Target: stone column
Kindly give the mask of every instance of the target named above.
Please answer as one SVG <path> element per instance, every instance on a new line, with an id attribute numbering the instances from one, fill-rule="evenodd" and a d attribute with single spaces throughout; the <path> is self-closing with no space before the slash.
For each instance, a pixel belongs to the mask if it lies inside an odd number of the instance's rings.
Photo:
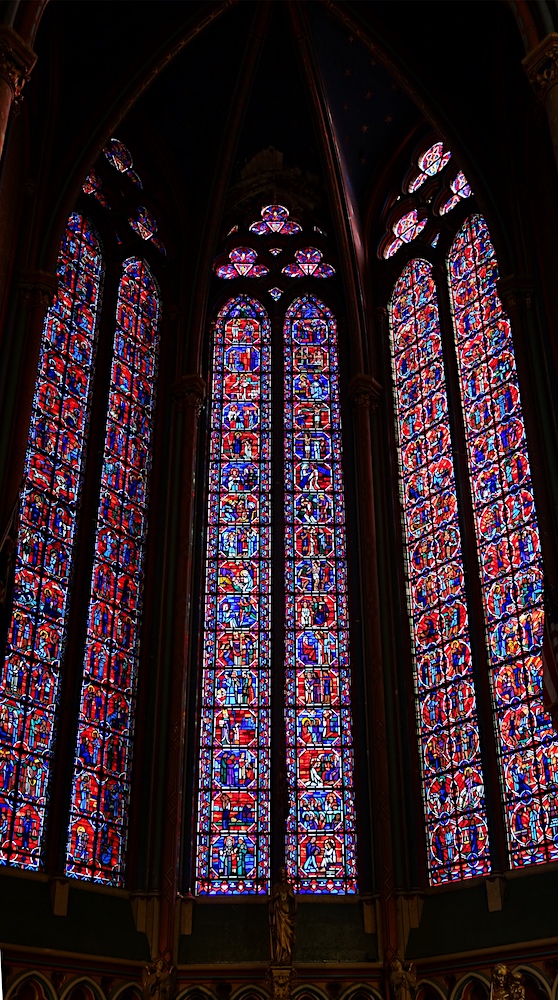
<path id="1" fill-rule="evenodd" d="M 546 580 L 551 586 L 554 599 L 558 598 L 558 485 L 557 412 L 553 402 L 541 350 L 533 281 L 530 276 L 510 275 L 498 281 L 498 293 L 512 324 L 514 351 L 516 359 L 531 470 L 545 570 Z"/>
<path id="2" fill-rule="evenodd" d="M 2 154 L 9 117 L 12 106 L 19 101 L 24 85 L 28 80 L 37 60 L 37 56 L 34 52 L 14 30 L 11 26 L 4 24 L 0 26 L 0 158 Z"/>
<path id="3" fill-rule="evenodd" d="M 547 115 L 557 168 L 558 165 L 558 33 L 551 33 L 536 46 L 522 61 L 526 73 L 530 83 L 537 97 L 544 105 Z"/>
<path id="4" fill-rule="evenodd" d="M 22 480 L 37 371 L 43 325 L 46 312 L 52 301 L 57 285 L 57 276 L 47 272 L 35 271 L 21 274 L 19 286 L 19 307 L 14 332 L 14 339 L 18 356 L 13 355 L 15 384 L 9 392 L 14 395 L 5 415 L 6 431 L 11 428 L 7 440 L 3 433 L 0 437 L 2 442 L 0 459 L 4 468 L 1 517 L 4 524 L 17 498 Z"/>
<path id="5" fill-rule="evenodd" d="M 206 388 L 204 380 L 197 375 L 183 375 L 175 385 L 173 391 L 176 410 L 182 415 L 180 494 L 177 540 L 173 647 L 170 682 L 169 717 L 163 830 L 159 936 L 159 954 L 176 957 L 179 929 L 177 918 L 180 912 L 179 886 L 178 881 L 183 844 L 182 829 L 184 774 L 185 718 L 185 705 L 189 644 L 189 620 L 192 574 L 192 534 L 195 493 L 195 473 L 198 419 L 204 403 Z"/>
<path id="6" fill-rule="evenodd" d="M 397 947 L 397 932 L 393 868 L 393 854 L 389 780 L 387 762 L 386 723 L 382 653 L 374 485 L 370 415 L 377 409 L 382 389 L 372 376 L 358 373 L 350 382 L 349 392 L 353 405 L 355 425 L 355 440 L 357 464 L 361 562 L 360 571 L 362 584 L 365 649 L 365 683 L 368 694 L 367 712 L 369 729 L 369 739 L 373 754 L 373 784 L 375 799 L 377 854 L 379 861 L 379 885 L 380 919 L 378 929 L 378 947 L 389 963 Z"/>

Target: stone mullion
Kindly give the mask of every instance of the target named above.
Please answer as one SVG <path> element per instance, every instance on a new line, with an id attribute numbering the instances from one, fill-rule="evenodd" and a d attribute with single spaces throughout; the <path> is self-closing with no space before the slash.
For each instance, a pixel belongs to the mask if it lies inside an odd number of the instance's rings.
<path id="1" fill-rule="evenodd" d="M 381 631 L 374 477 L 372 455 L 371 413 L 377 409 L 381 388 L 371 375 L 356 374 L 349 383 L 349 394 L 353 404 L 357 466 L 357 500 L 359 508 L 362 596 L 365 659 L 364 670 L 369 718 L 369 738 L 372 751 L 373 787 L 376 805 L 374 829 L 378 839 L 376 855 L 379 860 L 380 877 L 378 886 L 381 917 L 381 932 L 378 936 L 378 948 L 389 966 L 397 947 L 397 922 L 394 880 L 392 825 L 387 748 L 386 715 Z"/>
<path id="2" fill-rule="evenodd" d="M 175 578 L 173 620 L 173 634 L 168 699 L 169 707 L 165 770 L 166 777 L 163 804 L 159 932 L 158 955 L 171 956 L 176 963 L 179 935 L 179 915 L 180 911 L 179 878 L 181 856 L 184 848 L 183 834 L 184 751 L 186 739 L 186 698 L 188 675 L 190 612 L 193 570 L 192 561 L 192 545 L 198 420 L 206 394 L 205 382 L 197 375 L 183 375 L 176 384 L 173 392 L 177 414 L 181 417 L 180 492 L 175 559 Z"/>

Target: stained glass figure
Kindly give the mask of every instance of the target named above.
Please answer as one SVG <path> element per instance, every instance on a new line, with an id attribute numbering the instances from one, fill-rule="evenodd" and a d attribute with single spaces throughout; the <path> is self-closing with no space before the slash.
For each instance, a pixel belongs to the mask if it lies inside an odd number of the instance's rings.
<path id="1" fill-rule="evenodd" d="M 101 192 L 102 183 L 100 178 L 94 169 L 87 176 L 82 186 L 83 192 L 88 195 L 93 195 L 98 202 L 106 209 L 110 209 L 110 206 L 107 200 Z"/>
<path id="2" fill-rule="evenodd" d="M 140 190 L 143 186 L 141 180 L 132 168 L 133 164 L 131 153 L 123 143 L 113 137 L 103 150 L 106 157 L 109 162 L 118 172 L 123 174 L 129 178 Z"/>
<path id="3" fill-rule="evenodd" d="M 19 542 L 16 561 L 13 613 L 1 677 L 0 724 L 0 862 L 35 870 L 41 867 L 50 770 L 55 738 L 55 721 L 69 612 L 69 585 L 73 564 L 75 535 L 81 492 L 103 270 L 101 246 L 92 226 L 76 213 L 68 219 L 58 259 L 58 291 L 44 323 L 20 506 Z"/>
<path id="4" fill-rule="evenodd" d="M 450 185 L 453 195 L 439 208 L 439 214 L 442 215 L 446 214 L 459 204 L 460 200 L 465 199 L 472 196 L 473 192 L 463 172 L 459 171 L 455 178 L 452 181 Z"/>
<path id="5" fill-rule="evenodd" d="M 284 329 L 285 371 L 285 400 L 286 697 L 285 708 L 288 783 L 293 807 L 287 820 L 286 855 L 287 869 L 298 893 L 341 894 L 357 892 L 352 728 L 347 597 L 347 572 L 336 322 L 328 307 L 310 295 L 295 300 L 286 313 Z"/>
<path id="6" fill-rule="evenodd" d="M 257 235 L 267 235 L 273 233 L 283 235 L 292 235 L 302 231 L 301 225 L 289 218 L 289 212 L 283 205 L 269 205 L 263 207 L 261 211 L 261 219 L 251 224 L 248 230 Z"/>
<path id="7" fill-rule="evenodd" d="M 66 875 L 118 886 L 123 884 L 125 861 L 142 601 L 142 594 L 159 336 L 160 295 L 147 264 L 135 257 L 124 261 L 119 289 L 100 494 L 83 671 L 67 850 Z"/>
<path id="8" fill-rule="evenodd" d="M 395 287 L 390 305 L 390 328 L 403 520 L 406 547 L 407 595 L 412 639 L 417 726 L 420 745 L 423 797 L 426 819 L 429 876 L 432 885 L 488 873 L 490 867 L 486 809 L 462 555 L 437 299 L 431 264 L 419 258 L 406 265 Z"/>
<path id="9" fill-rule="evenodd" d="M 316 248 L 310 247 L 297 250 L 294 255 L 296 263 L 285 266 L 282 270 L 283 273 L 292 278 L 298 278 L 306 276 L 312 276 L 318 278 L 329 278 L 335 274 L 335 270 L 332 265 L 323 261 L 323 253 Z"/>
<path id="10" fill-rule="evenodd" d="M 209 895 L 264 894 L 269 891 L 270 649 L 270 324 L 262 305 L 249 297 L 239 296 L 228 301 L 218 316 L 214 336 L 212 373 L 207 552 L 205 594 L 205 628 L 203 657 L 196 869 L 196 892 Z"/>
<path id="11" fill-rule="evenodd" d="M 269 269 L 263 265 L 255 264 L 258 254 L 251 247 L 237 247 L 229 253 L 230 264 L 222 265 L 214 265 L 214 270 L 218 277 L 229 280 L 244 277 L 256 278 L 261 277 L 269 273 Z"/>
<path id="12" fill-rule="evenodd" d="M 467 218 L 449 252 L 448 265 L 477 540 L 493 700 L 510 855 L 514 868 L 558 859 L 558 738 L 543 704 L 541 656 L 544 624 L 542 559 L 510 324 L 497 295 L 498 266 L 486 223 L 480 215 Z"/>
<path id="13" fill-rule="evenodd" d="M 274 288 L 269 289 L 269 293 L 274 301 L 278 301 L 283 293 L 282 289 L 276 287 L 272 287 Z"/>
<path id="14" fill-rule="evenodd" d="M 139 206 L 136 211 L 136 217 L 129 218 L 128 222 L 132 229 L 145 241 L 152 240 L 158 230 L 158 226 L 156 221 L 152 214 L 143 206 Z"/>

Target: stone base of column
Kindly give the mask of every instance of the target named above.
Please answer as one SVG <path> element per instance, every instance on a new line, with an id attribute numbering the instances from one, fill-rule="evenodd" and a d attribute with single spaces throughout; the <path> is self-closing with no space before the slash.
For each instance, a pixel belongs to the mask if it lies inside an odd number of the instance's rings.
<path id="1" fill-rule="evenodd" d="M 291 966 L 281 966 L 271 965 L 266 976 L 266 984 L 270 992 L 271 1000 L 290 1000 L 298 979 L 295 969 Z"/>

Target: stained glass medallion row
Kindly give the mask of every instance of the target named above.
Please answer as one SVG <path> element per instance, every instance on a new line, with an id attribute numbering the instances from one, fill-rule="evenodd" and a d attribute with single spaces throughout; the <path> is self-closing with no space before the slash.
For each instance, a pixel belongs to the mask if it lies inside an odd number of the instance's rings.
<path id="1" fill-rule="evenodd" d="M 198 808 L 197 891 L 203 894 L 261 893 L 269 890 L 270 696 L 271 686 L 270 493 L 271 366 L 269 322 L 260 304 L 242 295 L 226 304 L 217 321 L 213 357 L 204 656 Z M 341 480 L 335 320 L 326 307 L 308 296 L 292 304 L 285 325 L 285 479 L 287 575 L 285 589 L 287 636 L 286 710 L 288 778 L 292 809 L 286 848 L 289 870 L 300 892 L 346 893 L 356 890 L 356 868 L 344 538 L 344 506 Z"/>

